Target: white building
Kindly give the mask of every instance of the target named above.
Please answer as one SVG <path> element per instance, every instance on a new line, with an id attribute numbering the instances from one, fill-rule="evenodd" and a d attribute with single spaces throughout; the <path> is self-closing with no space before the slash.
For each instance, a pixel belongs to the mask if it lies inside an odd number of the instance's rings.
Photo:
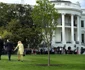
<path id="1" fill-rule="evenodd" d="M 70 46 L 73 51 L 75 48 L 75 44 L 78 49 L 80 54 L 80 51 L 81 47 L 85 48 L 85 9 L 81 9 L 81 7 L 79 3 L 77 2 L 78 3 L 73 3 L 69 1 L 59 0 L 52 0 L 51 2 L 55 4 L 55 8 L 59 11 L 57 12 L 60 13 L 60 18 L 59 16 L 57 28 L 55 32 L 55 35 L 53 35 L 52 46 L 55 47 L 64 47 L 65 44 L 67 50 L 69 46 Z"/>

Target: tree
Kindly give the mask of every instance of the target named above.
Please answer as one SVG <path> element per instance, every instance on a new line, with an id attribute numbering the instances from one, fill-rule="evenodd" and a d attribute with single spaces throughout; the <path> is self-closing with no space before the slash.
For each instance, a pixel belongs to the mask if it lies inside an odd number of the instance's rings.
<path id="1" fill-rule="evenodd" d="M 3 3 L 0 3 L 0 27 L 3 26 L 5 26 L 7 22 L 7 16 L 6 18 L 8 7 L 8 5 Z"/>
<path id="2" fill-rule="evenodd" d="M 50 50 L 49 49 L 51 46 L 52 37 L 53 33 L 57 26 L 57 22 L 58 16 L 59 16 L 57 11 L 56 8 L 53 7 L 56 5 L 52 4 L 49 0 L 38 0 L 36 1 L 37 5 L 35 5 L 33 11 L 32 12 L 32 16 L 34 24 L 38 26 L 37 27 L 40 31 L 41 29 L 41 31 L 43 35 L 43 39 L 46 43 L 48 48 L 48 66 L 50 66 L 50 51 L 49 53 Z"/>
<path id="3" fill-rule="evenodd" d="M 24 41 L 23 42 L 25 45 L 26 46 L 29 44 L 31 48 L 37 47 L 37 46 L 40 42 L 41 41 L 37 39 L 41 39 L 40 36 L 37 36 L 41 33 L 38 29 L 37 31 L 36 28 L 34 24 L 33 23 L 32 17 L 30 15 L 32 14 L 30 14 L 32 10 L 30 6 L 28 5 L 24 5 L 19 4 L 15 5 L 11 5 L 14 6 L 13 9 L 9 10 L 8 14 L 8 18 L 9 17 L 11 17 L 12 18 L 9 23 L 8 23 L 6 27 L 8 31 L 12 33 L 12 35 L 11 39 L 15 42 L 18 40 Z M 11 15 L 9 15 L 10 14 L 11 12 Z"/>
<path id="4" fill-rule="evenodd" d="M 15 43 L 17 43 L 18 40 L 24 41 L 23 42 L 25 45 L 26 47 L 29 43 L 31 48 L 37 47 L 41 40 L 41 36 L 40 38 L 41 34 L 41 33 L 37 28 L 36 30 L 36 25 L 33 24 L 33 21 L 31 15 L 32 9 L 30 5 L 15 4 L 12 4 L 0 3 L 0 35 L 5 39 L 9 38 L 11 40 Z"/>

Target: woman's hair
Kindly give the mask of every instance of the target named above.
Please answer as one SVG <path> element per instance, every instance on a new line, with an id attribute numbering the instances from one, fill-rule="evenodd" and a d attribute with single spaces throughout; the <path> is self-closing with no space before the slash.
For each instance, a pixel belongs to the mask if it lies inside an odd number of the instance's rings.
<path id="1" fill-rule="evenodd" d="M 18 43 L 23 43 L 20 41 L 18 41 Z"/>

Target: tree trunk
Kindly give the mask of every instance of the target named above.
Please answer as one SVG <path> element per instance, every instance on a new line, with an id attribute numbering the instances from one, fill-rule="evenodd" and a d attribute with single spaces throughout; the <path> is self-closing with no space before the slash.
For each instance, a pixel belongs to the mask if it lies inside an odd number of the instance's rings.
<path id="1" fill-rule="evenodd" d="M 50 53 L 49 44 L 48 47 L 48 66 L 50 66 Z"/>

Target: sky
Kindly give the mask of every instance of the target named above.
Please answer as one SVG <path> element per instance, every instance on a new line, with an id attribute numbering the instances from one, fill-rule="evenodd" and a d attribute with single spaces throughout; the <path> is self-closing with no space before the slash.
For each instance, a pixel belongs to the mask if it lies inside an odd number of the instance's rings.
<path id="1" fill-rule="evenodd" d="M 36 4 L 36 0 L 0 0 L 0 2 L 9 3 L 21 3 L 28 4 L 35 5 Z M 67 0 L 65 1 L 70 1 L 74 3 L 79 2 L 81 6 L 81 8 L 84 8 L 85 10 L 85 0 Z M 23 2 L 21 2 L 21 1 L 22 1 Z"/>

